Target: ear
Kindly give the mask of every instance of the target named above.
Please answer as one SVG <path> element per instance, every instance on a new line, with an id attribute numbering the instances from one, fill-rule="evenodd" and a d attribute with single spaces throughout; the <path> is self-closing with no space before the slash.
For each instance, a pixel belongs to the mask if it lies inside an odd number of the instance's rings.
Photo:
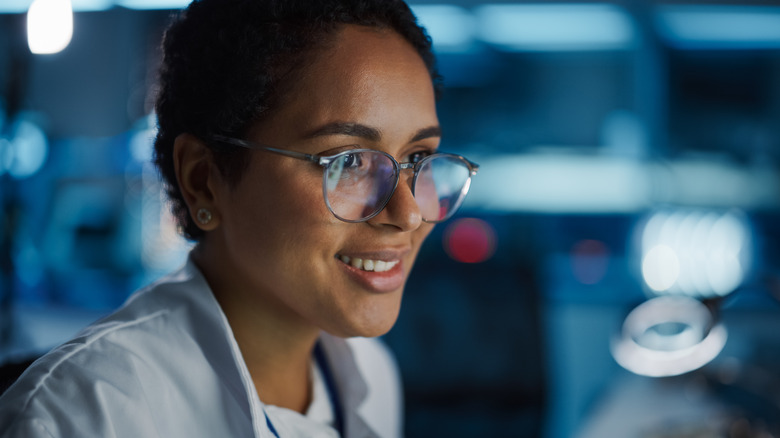
<path id="1" fill-rule="evenodd" d="M 185 132 L 175 138 L 173 154 L 174 166 L 178 183 L 183 197 L 188 207 L 190 216 L 196 226 L 205 231 L 210 231 L 216 229 L 221 221 L 216 201 L 215 190 L 219 173 L 214 162 L 212 153 L 203 141 L 194 135 Z"/>

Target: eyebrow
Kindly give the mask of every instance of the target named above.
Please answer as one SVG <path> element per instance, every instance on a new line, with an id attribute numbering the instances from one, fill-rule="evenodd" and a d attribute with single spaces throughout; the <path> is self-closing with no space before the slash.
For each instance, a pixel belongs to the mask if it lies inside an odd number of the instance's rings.
<path id="1" fill-rule="evenodd" d="M 382 135 L 380 130 L 376 128 L 362 124 L 346 122 L 333 122 L 322 126 L 314 130 L 305 137 L 310 138 L 332 135 L 342 135 L 358 137 L 371 141 L 377 142 L 381 140 Z M 431 126 L 419 130 L 411 137 L 410 142 L 414 142 L 433 137 L 441 137 L 441 128 L 438 126 Z"/>
<path id="2" fill-rule="evenodd" d="M 412 138 L 409 142 L 414 142 L 422 140 L 429 138 L 442 137 L 442 131 L 440 126 L 432 126 L 430 127 L 424 128 L 418 131 Z"/>
<path id="3" fill-rule="evenodd" d="M 379 141 L 381 138 L 381 132 L 377 129 L 363 124 L 344 122 L 333 122 L 320 127 L 310 133 L 305 137 L 312 138 L 331 135 L 344 135 L 358 137 L 373 141 Z"/>

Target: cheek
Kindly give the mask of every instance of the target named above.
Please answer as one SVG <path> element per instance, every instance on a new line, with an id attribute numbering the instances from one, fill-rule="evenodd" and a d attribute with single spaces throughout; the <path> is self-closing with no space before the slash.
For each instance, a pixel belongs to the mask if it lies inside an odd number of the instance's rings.
<path id="1" fill-rule="evenodd" d="M 269 171 L 254 183 L 255 191 L 255 197 L 260 208 L 265 210 L 264 215 L 271 218 L 281 226 L 301 222 L 310 224 L 319 223 L 326 219 L 328 211 L 322 196 L 322 173 L 301 168 L 311 165 L 307 163 L 295 160 L 283 158 L 279 161 L 283 164 L 272 167 Z"/>
<path id="2" fill-rule="evenodd" d="M 286 249 L 307 250 L 301 247 L 314 243 L 324 232 L 323 228 L 328 226 L 333 218 L 322 199 L 321 176 L 312 173 L 295 172 L 294 165 L 298 162 L 286 163 L 282 161 L 281 165 L 271 166 L 252 166 L 240 184 L 232 191 L 225 206 L 226 217 L 224 225 L 231 245 L 235 245 L 261 257 L 258 253 L 284 254 Z"/>

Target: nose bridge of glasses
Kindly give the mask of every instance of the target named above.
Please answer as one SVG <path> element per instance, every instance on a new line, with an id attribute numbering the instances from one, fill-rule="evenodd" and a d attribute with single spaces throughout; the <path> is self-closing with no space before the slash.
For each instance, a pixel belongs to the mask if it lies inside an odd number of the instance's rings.
<path id="1" fill-rule="evenodd" d="M 399 178 L 400 180 L 402 171 L 408 170 L 412 172 L 407 172 L 406 181 L 410 183 L 416 178 L 420 169 L 420 162 L 413 163 L 409 162 L 410 163 L 399 163 Z"/>
<path id="2" fill-rule="evenodd" d="M 416 174 L 416 163 L 399 163 L 398 167 L 399 169 L 398 177 L 399 181 L 399 184 L 404 181 L 408 184 L 410 188 L 413 188 L 413 180 Z M 407 172 L 405 178 L 403 175 L 403 170 L 409 170 L 412 172 Z"/>

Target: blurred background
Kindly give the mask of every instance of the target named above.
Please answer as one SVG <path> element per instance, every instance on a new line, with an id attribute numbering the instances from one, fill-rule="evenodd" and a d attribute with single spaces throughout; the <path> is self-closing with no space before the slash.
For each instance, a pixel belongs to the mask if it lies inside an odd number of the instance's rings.
<path id="1" fill-rule="evenodd" d="M 449 3 L 416 1 L 411 5 L 433 38 L 446 90 L 438 106 L 445 135 L 442 149 L 467 155 L 482 166 L 460 215 L 434 230 L 408 283 L 402 316 L 385 339 L 396 353 L 405 381 L 408 437 L 780 437 L 780 81 L 780 1 L 707 1 L 543 2 L 455 0 Z M 0 363 L 10 373 L 121 304 L 132 291 L 182 264 L 190 245 L 177 235 L 150 158 L 156 122 L 152 113 L 161 31 L 185 0 L 1 0 L 0 5 Z"/>

